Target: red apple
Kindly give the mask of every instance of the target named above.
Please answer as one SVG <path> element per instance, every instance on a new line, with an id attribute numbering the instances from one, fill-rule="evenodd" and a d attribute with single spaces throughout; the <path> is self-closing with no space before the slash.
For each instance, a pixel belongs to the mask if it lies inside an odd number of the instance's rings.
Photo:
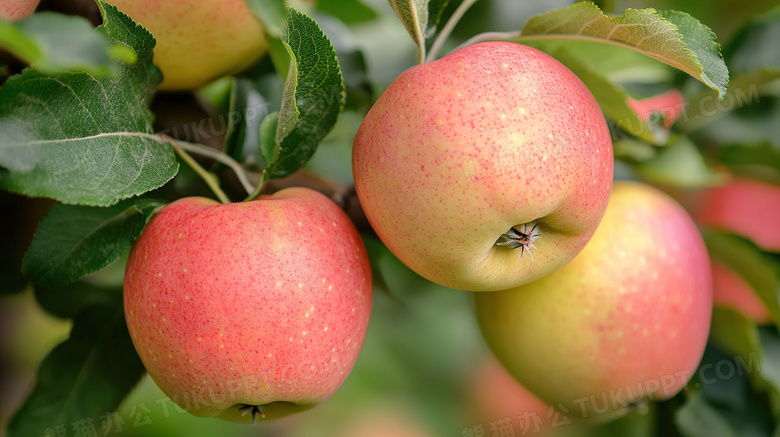
<path id="1" fill-rule="evenodd" d="M 248 203 L 220 204 L 205 198 L 184 198 L 170 204 L 152 219 L 130 252 L 125 279 L 125 316 L 134 345 L 151 377 L 173 401 L 196 416 L 214 416 L 237 421 L 251 421 L 257 418 L 275 418 L 309 408 L 329 398 L 343 382 L 355 363 L 366 332 L 372 298 L 371 270 L 362 240 L 346 215 L 324 195 L 305 188 L 290 188 Z"/>
<path id="2" fill-rule="evenodd" d="M 381 240 L 402 262 L 427 279 L 449 287 L 475 291 L 506 289 L 538 279 L 567 264 L 584 246 L 596 228 L 607 204 L 612 181 L 613 157 L 609 132 L 600 108 L 586 86 L 559 61 L 535 49 L 514 43 L 488 42 L 462 48 L 437 61 L 415 66 L 401 74 L 375 103 L 360 126 L 354 141 L 353 164 L 356 191 L 368 219 Z"/>
<path id="3" fill-rule="evenodd" d="M 572 262 L 543 279 L 511 290 L 475 294 L 477 315 L 484 337 L 498 358 L 516 379 L 544 401 L 576 416 L 609 418 L 622 414 L 646 399 L 667 399 L 679 392 L 691 377 L 700 361 L 708 337 L 712 310 L 712 290 L 710 264 L 706 248 L 695 224 L 679 204 L 657 189 L 638 183 L 616 182 L 604 219 L 586 247 Z"/>
<path id="4" fill-rule="evenodd" d="M 713 260 L 712 265 L 714 305 L 728 308 L 734 310 L 755 321 L 762 324 L 767 324 L 772 322 L 772 316 L 768 308 L 748 283 L 728 266 L 720 262 Z"/>
<path id="5" fill-rule="evenodd" d="M 3 0 L 0 4 L 0 19 L 4 19 L 10 21 L 17 21 L 27 17 L 35 11 L 41 0 Z"/>
<path id="6" fill-rule="evenodd" d="M 703 225 L 716 228 L 720 228 L 740 234 L 752 240 L 759 246 L 768 251 L 780 252 L 780 186 L 765 182 L 747 179 L 736 179 L 726 185 L 705 190 L 692 208 L 692 214 L 696 221 Z"/>
<path id="7" fill-rule="evenodd" d="M 674 123 L 679 117 L 685 107 L 685 98 L 679 90 L 673 89 L 664 93 L 657 95 L 637 100 L 632 98 L 627 98 L 627 104 L 637 115 L 639 119 L 646 122 L 656 113 L 661 114 L 664 122 L 660 125 L 665 129 L 670 129 Z"/>

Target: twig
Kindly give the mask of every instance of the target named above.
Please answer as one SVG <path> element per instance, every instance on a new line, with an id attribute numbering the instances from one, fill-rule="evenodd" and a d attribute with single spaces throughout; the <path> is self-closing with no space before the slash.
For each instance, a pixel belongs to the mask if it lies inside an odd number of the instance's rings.
<path id="1" fill-rule="evenodd" d="M 430 50 L 425 58 L 425 62 L 429 62 L 433 61 L 444 43 L 468 9 L 477 1 L 475 0 L 464 0 L 458 7 L 442 29 L 432 45 Z"/>
<path id="2" fill-rule="evenodd" d="M 176 152 L 205 182 L 220 201 L 222 203 L 229 203 L 231 202 L 229 198 L 219 186 L 215 177 L 207 171 L 191 156 L 185 151 L 181 144 L 171 138 L 169 141 Z"/>

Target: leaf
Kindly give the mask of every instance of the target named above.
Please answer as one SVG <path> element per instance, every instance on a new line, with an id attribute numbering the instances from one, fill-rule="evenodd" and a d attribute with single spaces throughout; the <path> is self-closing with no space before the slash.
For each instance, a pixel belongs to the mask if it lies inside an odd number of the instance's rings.
<path id="1" fill-rule="evenodd" d="M 763 354 L 759 338 L 758 326 L 754 321 L 733 310 L 716 306 L 713 311 L 710 337 L 714 343 L 730 353 L 738 355 L 747 362 L 751 359 L 751 354 L 758 354 L 759 356 Z"/>
<path id="2" fill-rule="evenodd" d="M 317 9 L 330 15 L 347 24 L 358 23 L 375 20 L 379 15 L 370 7 L 359 0 L 317 0 Z"/>
<path id="3" fill-rule="evenodd" d="M 689 393 L 687 401 L 683 407 L 676 411 L 675 417 L 675 421 L 682 434 L 686 437 L 737 437 L 737 435 L 727 420 L 711 405 L 705 400 L 699 391 L 693 391 Z"/>
<path id="4" fill-rule="evenodd" d="M 31 69 L 10 78 L 0 90 L 0 167 L 0 188 L 30 196 L 51 197 L 64 203 L 100 206 L 109 206 L 123 199 L 143 193 L 163 185 L 177 173 L 178 165 L 171 147 L 162 139 L 154 135 L 152 115 L 148 108 L 154 90 L 161 80 L 161 73 L 152 63 L 153 37 L 142 27 L 137 25 L 113 6 L 100 2 L 105 22 L 99 29 L 112 43 L 129 46 L 137 55 L 137 62 L 131 66 L 115 61 L 116 77 L 97 78 L 87 73 L 44 73 Z"/>
<path id="5" fill-rule="evenodd" d="M 36 300 L 45 311 L 58 317 L 67 319 L 77 317 L 83 310 L 96 305 L 100 305 L 111 304 L 117 300 L 121 300 L 121 289 L 117 290 L 108 290 L 84 281 L 79 281 L 60 288 L 52 288 L 39 285 L 35 285 L 34 290 Z"/>
<path id="6" fill-rule="evenodd" d="M 425 58 L 426 44 L 425 46 L 426 33 L 428 25 L 428 12 L 429 0 L 389 0 L 391 5 L 404 26 L 418 47 L 418 62 L 422 63 Z"/>
<path id="7" fill-rule="evenodd" d="M 50 12 L 41 12 L 15 23 L 0 21 L 0 47 L 4 48 L 16 57 L 40 71 L 54 72 L 59 71 L 72 71 L 83 70 L 99 77 L 111 71 L 110 46 L 109 40 L 105 34 L 95 29 L 87 19 L 77 16 L 72 16 Z"/>
<path id="8" fill-rule="evenodd" d="M 730 145 L 722 148 L 718 156 L 718 160 L 732 168 L 736 173 L 739 169 L 744 168 L 747 174 L 755 174 L 755 167 L 760 166 L 768 166 L 780 173 L 780 151 L 774 147 L 768 141 L 754 145 Z"/>
<path id="9" fill-rule="evenodd" d="M 768 257 L 749 241 L 734 235 L 714 230 L 707 230 L 703 234 L 710 256 L 726 264 L 744 279 L 758 295 L 767 306 L 773 317 L 775 324 L 780 326 L 780 304 L 778 300 L 778 292 L 780 288 L 780 280 L 778 276 L 778 266 Z"/>
<path id="10" fill-rule="evenodd" d="M 293 8 L 289 8 L 282 39 L 285 47 L 290 54 L 290 68 L 284 88 L 284 93 L 274 140 L 275 146 L 271 154 L 261 142 L 266 165 L 263 175 L 264 179 L 283 177 L 293 173 L 307 162 L 315 152 L 318 144 L 332 128 L 344 107 L 344 86 L 338 62 L 333 46 L 314 20 Z"/>
<path id="11" fill-rule="evenodd" d="M 100 430 L 100 423 L 115 409 L 144 373 L 144 368 L 134 349 L 126 327 L 120 299 L 116 299 L 109 305 L 95 305 L 77 316 L 69 339 L 55 347 L 42 362 L 38 370 L 36 385 L 22 406 L 12 418 L 8 427 L 8 437 L 22 437 L 54 435 L 56 429 L 70 429 L 92 423 Z"/>
<path id="12" fill-rule="evenodd" d="M 528 20 L 516 41 L 521 42 L 543 39 L 563 39 L 588 40 L 619 45 L 633 49 L 683 71 L 698 79 L 711 88 L 718 90 L 720 97 L 725 94 L 728 81 L 728 71 L 720 54 L 720 48 L 712 31 L 697 20 L 686 13 L 675 11 L 658 12 L 654 9 L 626 9 L 620 17 L 608 17 L 601 12 L 596 5 L 590 2 L 580 2 L 570 6 L 537 15 Z"/>
<path id="13" fill-rule="evenodd" d="M 713 171 L 706 163 L 698 148 L 687 137 L 677 137 L 672 144 L 658 151 L 656 156 L 635 166 L 635 171 L 641 178 L 657 184 L 689 189 L 694 188 L 700 188 L 718 185 L 723 182 L 723 176 Z"/>
<path id="14" fill-rule="evenodd" d="M 284 0 L 246 0 L 249 6 L 255 14 L 262 22 L 267 33 L 274 38 L 278 38 L 282 32 L 282 24 L 285 20 L 285 9 Z"/>
<path id="15" fill-rule="evenodd" d="M 772 70 L 776 72 L 780 69 L 780 53 L 775 46 L 780 34 L 780 7 L 776 7 L 765 13 L 754 17 L 736 33 L 724 50 L 724 55 L 731 70 L 740 73 L 752 72 L 758 70 Z"/>
<path id="16" fill-rule="evenodd" d="M 146 217 L 130 202 L 125 202 L 106 208 L 56 204 L 41 221 L 22 263 L 22 270 L 34 283 L 50 287 L 66 285 L 80 278 L 97 271 L 113 262 L 128 251 L 144 227 Z"/>
<path id="17" fill-rule="evenodd" d="M 239 162 L 243 162 L 246 151 L 254 152 L 255 150 L 247 148 L 258 144 L 258 131 L 261 123 L 268 111 L 268 103 L 258 91 L 251 80 L 244 78 L 232 78 L 228 114 L 228 125 L 224 147 L 224 152 Z"/>
<path id="18" fill-rule="evenodd" d="M 264 118 L 261 123 L 259 129 L 259 141 L 261 153 L 265 162 L 272 162 L 276 161 L 278 154 L 278 148 L 275 140 L 275 136 L 277 131 L 280 113 L 278 112 L 273 112 Z"/>

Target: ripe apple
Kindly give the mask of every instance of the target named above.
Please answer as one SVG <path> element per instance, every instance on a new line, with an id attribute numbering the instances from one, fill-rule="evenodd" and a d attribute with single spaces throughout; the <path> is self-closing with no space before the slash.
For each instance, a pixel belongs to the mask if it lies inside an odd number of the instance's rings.
<path id="1" fill-rule="evenodd" d="M 780 187 L 774 184 L 750 179 L 736 179 L 724 186 L 708 189 L 692 204 L 692 214 L 696 221 L 703 225 L 728 230 L 742 235 L 754 241 L 757 245 L 766 250 L 776 252 L 780 252 Z"/>
<path id="2" fill-rule="evenodd" d="M 353 146 L 353 170 L 358 197 L 370 223 L 385 245 L 407 266 L 429 280 L 450 287 L 474 291 L 507 289 L 538 279 L 565 265 L 582 249 L 595 230 L 606 207 L 612 182 L 613 156 L 608 128 L 596 101 L 580 80 L 560 62 L 535 49 L 514 43 L 490 42 L 464 47 L 436 61 L 413 67 L 401 74 L 374 104 L 359 128 Z"/>
<path id="3" fill-rule="evenodd" d="M 738 312 L 760 324 L 767 324 L 772 322 L 772 316 L 768 308 L 761 299 L 747 282 L 728 266 L 718 261 L 712 260 L 713 292 L 714 305 L 729 308 Z"/>
<path id="4" fill-rule="evenodd" d="M 0 19 L 4 19 L 10 21 L 18 21 L 32 14 L 35 10 L 40 2 L 40 0 L 4 0 L 0 5 Z"/>
<path id="5" fill-rule="evenodd" d="M 654 113 L 662 114 L 664 122 L 660 125 L 665 129 L 670 129 L 674 123 L 681 115 L 686 103 L 683 95 L 678 89 L 673 89 L 664 93 L 657 95 L 637 100 L 629 97 L 626 104 L 636 113 L 640 120 L 645 121 L 650 120 Z"/>
<path id="6" fill-rule="evenodd" d="M 713 298 L 709 257 L 696 225 L 679 204 L 657 189 L 638 183 L 616 182 L 606 213 L 598 229 L 584 250 L 570 263 L 543 279 L 511 290 L 475 294 L 477 316 L 485 339 L 498 358 L 515 378 L 544 401 L 575 417 L 610 418 L 624 413 L 645 399 L 665 399 L 673 396 L 687 383 L 700 361 L 709 332 Z"/>
<path id="7" fill-rule="evenodd" d="M 269 49 L 263 26 L 243 0 L 107 0 L 147 29 L 155 36 L 154 62 L 162 70 L 164 77 L 160 90 L 188 90 L 202 86 L 222 76 L 238 72 L 258 60 Z"/>
<path id="8" fill-rule="evenodd" d="M 345 214 L 323 194 L 304 188 L 289 188 L 255 201 L 221 205 L 210 199 L 193 197 L 181 199 L 166 206 L 150 221 L 131 251 L 126 270 L 124 286 L 125 315 L 133 343 L 150 376 L 173 401 L 196 416 L 216 416 L 233 421 L 254 421 L 255 417 L 269 419 L 308 409 L 330 397 L 345 380 L 356 360 L 366 332 L 372 298 L 371 268 L 361 238 Z"/>
<path id="9" fill-rule="evenodd" d="M 494 356 L 488 355 L 478 366 L 468 383 L 465 395 L 468 405 L 470 418 L 475 423 L 467 425 L 481 424 L 487 431 L 491 422 L 504 419 L 508 417 L 512 419 L 512 423 L 519 423 L 519 428 L 515 426 L 518 435 L 546 435 L 550 430 L 555 418 L 561 421 L 565 419 L 518 382 L 503 367 Z M 552 412 L 551 417 L 547 416 Z"/>

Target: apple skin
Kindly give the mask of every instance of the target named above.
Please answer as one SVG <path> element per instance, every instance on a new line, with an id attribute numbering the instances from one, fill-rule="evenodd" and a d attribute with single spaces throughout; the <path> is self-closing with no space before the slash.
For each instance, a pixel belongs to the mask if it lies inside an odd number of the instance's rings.
<path id="1" fill-rule="evenodd" d="M 701 193 L 699 197 L 692 202 L 692 215 L 697 222 L 705 226 L 724 229 L 740 234 L 750 239 L 766 251 L 780 252 L 780 221 L 780 186 L 756 180 L 744 179 L 735 179 L 726 185 L 708 189 Z"/>
<path id="2" fill-rule="evenodd" d="M 492 42 L 469 45 L 436 61 L 413 67 L 401 74 L 374 104 L 359 128 L 353 146 L 353 167 L 356 191 L 369 222 L 385 245 L 407 266 L 429 280 L 448 287 L 473 291 L 487 291 L 511 288 L 543 277 L 567 263 L 583 248 L 599 223 L 607 204 L 613 176 L 612 144 L 604 117 L 591 93 L 572 72 L 553 58 L 537 50 L 514 43 Z M 494 245 L 500 236 L 515 226 L 522 232 L 526 223 L 537 221 L 541 236 L 531 254 Z"/>
<path id="3" fill-rule="evenodd" d="M 251 422 L 251 415 L 241 416 L 241 405 L 259 405 L 268 420 L 310 408 L 330 397 L 345 380 L 356 360 L 366 332 L 372 301 L 371 269 L 363 242 L 347 216 L 323 194 L 304 188 L 290 188 L 248 203 L 220 204 L 205 198 L 184 198 L 171 203 L 154 216 L 133 247 L 127 264 L 124 286 L 125 315 L 133 343 L 151 378 L 173 401 L 196 416 L 217 416 L 229 420 Z"/>
<path id="4" fill-rule="evenodd" d="M 535 436 L 549 435 L 555 416 L 548 417 L 552 407 L 549 406 L 514 379 L 495 357 L 488 355 L 478 366 L 469 380 L 465 397 L 467 401 L 471 418 L 474 422 L 465 425 L 482 424 L 486 430 L 490 428 L 488 423 L 508 417 L 512 418 L 513 424 L 520 422 L 523 428 L 523 420 L 528 428 L 522 429 L 516 429 L 520 436 L 524 430 Z"/>
<path id="5" fill-rule="evenodd" d="M 0 5 L 0 19 L 4 19 L 10 21 L 17 21 L 27 17 L 35 11 L 41 0 L 4 0 Z"/>
<path id="6" fill-rule="evenodd" d="M 682 115 L 682 112 L 686 105 L 685 99 L 682 93 L 675 88 L 664 93 L 649 97 L 637 100 L 629 97 L 626 104 L 636 113 L 640 120 L 646 122 L 651 119 L 653 113 L 660 113 L 663 117 L 662 127 L 667 130 L 671 128 L 676 120 Z"/>
<path id="7" fill-rule="evenodd" d="M 718 261 L 712 260 L 713 290 L 714 305 L 731 309 L 760 324 L 768 324 L 772 322 L 772 316 L 766 305 L 747 282 L 728 266 Z"/>
<path id="8" fill-rule="evenodd" d="M 575 417 L 610 420 L 630 410 L 630 403 L 647 398 L 660 400 L 672 397 L 688 382 L 701 359 L 709 333 L 713 299 L 709 256 L 696 225 L 679 204 L 657 189 L 638 183 L 616 182 L 603 221 L 586 248 L 568 265 L 541 280 L 511 290 L 475 294 L 477 318 L 486 341 L 500 361 L 517 380 L 544 401 Z"/>
<path id="9" fill-rule="evenodd" d="M 249 66 L 267 52 L 268 44 L 262 23 L 256 18 L 244 0 L 107 0 L 133 19 L 148 29 L 154 36 L 157 42 L 154 51 L 154 63 L 162 70 L 164 77 L 159 90 L 188 90 L 200 87 L 222 76 L 235 73 Z"/>

